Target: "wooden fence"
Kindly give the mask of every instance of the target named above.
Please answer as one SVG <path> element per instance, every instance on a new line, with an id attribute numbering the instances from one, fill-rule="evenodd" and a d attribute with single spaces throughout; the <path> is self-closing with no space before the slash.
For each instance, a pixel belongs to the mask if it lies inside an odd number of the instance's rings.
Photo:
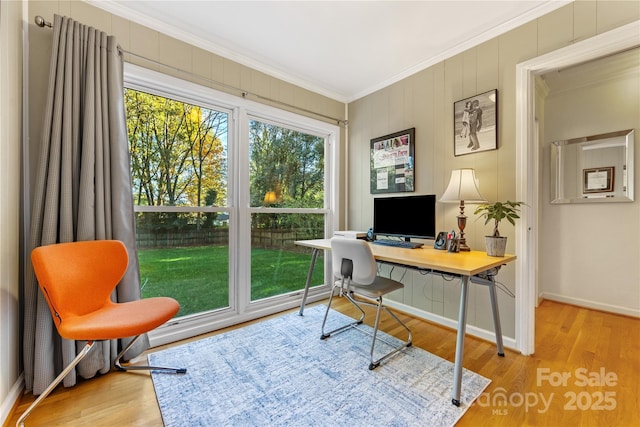
<path id="1" fill-rule="evenodd" d="M 136 230 L 137 247 L 141 249 L 198 246 L 221 245 L 229 245 L 229 232 L 227 227 L 217 227 L 206 229 L 146 230 Z M 285 230 L 275 229 L 253 229 L 251 235 L 251 243 L 253 248 L 284 249 L 295 251 L 299 248 L 293 243 L 297 240 L 302 240 L 322 238 L 324 233 L 322 229 L 317 230 L 301 229 L 289 229 Z"/>

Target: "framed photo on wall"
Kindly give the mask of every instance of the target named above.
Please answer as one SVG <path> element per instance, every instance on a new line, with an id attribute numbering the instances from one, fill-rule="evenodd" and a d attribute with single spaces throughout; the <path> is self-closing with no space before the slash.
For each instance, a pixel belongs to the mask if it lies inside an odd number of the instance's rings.
<path id="1" fill-rule="evenodd" d="M 615 167 L 611 166 L 609 167 L 593 168 L 583 169 L 583 193 L 593 193 L 614 192 L 614 173 Z"/>
<path id="2" fill-rule="evenodd" d="M 414 192 L 414 162 L 415 128 L 402 131 L 372 139 L 371 138 L 370 173 L 370 190 L 371 194 L 402 192 Z"/>
<path id="3" fill-rule="evenodd" d="M 490 91 L 467 98 L 454 103 L 454 155 L 456 156 L 497 149 L 497 123 L 498 97 L 497 88 Z"/>

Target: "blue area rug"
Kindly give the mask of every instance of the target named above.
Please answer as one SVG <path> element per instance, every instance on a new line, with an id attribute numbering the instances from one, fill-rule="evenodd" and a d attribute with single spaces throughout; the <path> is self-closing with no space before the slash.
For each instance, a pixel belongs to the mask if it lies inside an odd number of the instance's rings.
<path id="1" fill-rule="evenodd" d="M 453 426 L 491 381 L 465 369 L 463 377 L 461 407 L 451 405 L 453 364 L 414 346 L 392 357 L 373 371 L 368 370 L 371 336 L 353 328 L 324 340 L 320 339 L 320 329 L 325 306 L 314 306 L 306 308 L 304 317 L 291 313 L 222 334 L 150 354 L 149 358 L 151 365 L 187 367 L 187 374 L 181 375 L 152 372 L 152 377 L 164 424 L 168 426 L 428 426 Z M 332 310 L 329 318 L 331 324 L 341 324 L 349 318 Z"/>

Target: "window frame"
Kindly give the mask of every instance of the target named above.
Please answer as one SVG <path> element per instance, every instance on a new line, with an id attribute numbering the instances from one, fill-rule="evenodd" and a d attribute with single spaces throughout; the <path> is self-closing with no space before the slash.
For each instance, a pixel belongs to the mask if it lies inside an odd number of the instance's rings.
<path id="1" fill-rule="evenodd" d="M 242 171 L 246 181 L 242 188 L 246 190 L 246 194 L 242 193 L 241 197 L 246 208 L 246 215 L 240 217 L 240 222 L 251 223 L 251 214 L 262 213 L 285 214 L 325 214 L 324 228 L 326 237 L 327 230 L 331 230 L 331 236 L 334 230 L 333 226 L 335 222 L 331 216 L 330 204 L 327 199 L 332 190 L 328 183 L 332 178 L 327 179 L 327 169 L 333 162 L 327 154 L 331 149 L 332 144 L 329 135 L 324 134 L 289 123 L 285 123 L 278 119 L 267 115 L 259 115 L 255 112 L 247 111 L 247 117 L 243 122 L 246 126 L 246 132 L 241 133 L 247 138 L 242 145 L 246 150 L 246 157 L 242 159 L 246 165 L 246 171 Z M 325 170 L 324 193 L 324 208 L 288 208 L 260 206 L 251 206 L 250 201 L 249 138 L 249 122 L 253 120 L 273 125 L 325 138 Z M 286 297 L 287 294 L 269 298 L 257 300 L 251 300 L 251 267 L 240 271 L 241 279 L 249 285 L 240 296 L 244 307 L 251 309 L 259 309 L 269 306 L 274 298 Z M 250 236 L 248 236 L 249 246 L 243 248 L 242 256 L 246 259 L 251 256 Z M 289 295 L 296 297 L 301 292 L 299 291 Z M 329 277 L 325 271 L 325 278 Z M 251 232 L 250 226 L 247 232 Z"/>
<path id="2" fill-rule="evenodd" d="M 256 212 L 291 213 L 316 213 L 325 215 L 325 237 L 331 237 L 338 223 L 339 199 L 338 185 L 339 179 L 338 159 L 340 142 L 340 128 L 335 125 L 256 102 L 189 81 L 125 62 L 124 69 L 124 84 L 127 88 L 166 97 L 187 103 L 204 106 L 228 113 L 227 158 L 227 207 L 172 207 L 134 206 L 134 212 L 175 211 L 227 212 L 230 216 L 229 229 L 229 308 L 174 319 L 149 334 L 150 344 L 155 346 L 190 337 L 299 306 L 304 290 L 251 302 L 251 285 L 249 264 L 242 265 L 242 260 L 250 260 L 251 250 L 250 216 Z M 249 201 L 249 120 L 257 120 L 311 134 L 325 138 L 325 159 L 324 208 L 275 208 L 251 207 Z M 329 288 L 326 284 L 310 289 L 309 302 L 325 297 Z M 325 259 L 324 278 L 330 277 L 329 265 Z"/>

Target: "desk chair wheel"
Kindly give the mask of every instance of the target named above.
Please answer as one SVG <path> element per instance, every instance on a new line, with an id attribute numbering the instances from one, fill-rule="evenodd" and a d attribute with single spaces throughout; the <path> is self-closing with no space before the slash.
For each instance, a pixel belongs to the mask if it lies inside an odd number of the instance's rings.
<path id="1" fill-rule="evenodd" d="M 379 366 L 380 364 L 380 362 L 375 362 L 377 363 L 370 363 L 369 368 L 369 370 L 373 370 Z"/>

